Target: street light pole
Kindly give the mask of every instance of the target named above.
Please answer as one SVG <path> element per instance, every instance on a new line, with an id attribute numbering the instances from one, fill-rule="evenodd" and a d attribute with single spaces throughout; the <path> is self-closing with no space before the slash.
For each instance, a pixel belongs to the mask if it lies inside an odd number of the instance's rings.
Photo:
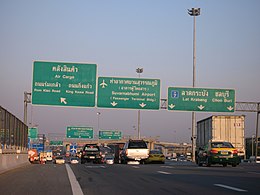
<path id="1" fill-rule="evenodd" d="M 192 86 L 193 88 L 196 87 L 196 16 L 199 16 L 200 14 L 200 8 L 193 8 L 187 11 L 190 16 L 193 16 L 193 84 Z M 196 116 L 195 112 L 192 112 L 192 135 L 191 139 L 192 143 L 192 161 L 195 162 L 195 158 L 196 136 Z"/>
<path id="2" fill-rule="evenodd" d="M 97 112 L 98 119 L 97 130 L 97 139 L 98 139 L 99 125 L 99 118 L 101 113 L 99 112 Z"/>
<path id="3" fill-rule="evenodd" d="M 142 138 L 141 137 L 140 130 L 140 110 L 138 110 L 138 139 Z M 140 78 L 140 74 L 143 73 L 143 68 L 137 68 L 136 71 L 138 74 L 138 78 Z"/>

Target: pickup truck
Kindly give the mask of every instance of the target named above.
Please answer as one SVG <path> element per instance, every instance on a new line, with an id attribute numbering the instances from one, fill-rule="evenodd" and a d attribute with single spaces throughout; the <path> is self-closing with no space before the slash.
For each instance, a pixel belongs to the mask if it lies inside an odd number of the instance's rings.
<path id="1" fill-rule="evenodd" d="M 141 163 L 145 163 L 144 162 L 149 156 L 149 150 L 145 141 L 143 140 L 131 140 L 131 139 L 127 142 L 126 142 L 120 156 L 121 163 L 127 163 L 130 161 L 137 161 Z"/>

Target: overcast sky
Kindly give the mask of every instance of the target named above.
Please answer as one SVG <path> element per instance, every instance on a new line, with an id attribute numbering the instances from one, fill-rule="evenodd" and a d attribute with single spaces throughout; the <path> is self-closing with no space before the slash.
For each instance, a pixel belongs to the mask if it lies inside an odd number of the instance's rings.
<path id="1" fill-rule="evenodd" d="M 259 19 L 260 1 L 224 0 L 213 1 L 153 0 L 97 0 L 93 1 L 87 0 L 78 1 L 62 0 L 50 1 L 26 0 L 0 0 L 0 105 L 23 120 L 23 91 L 32 92 L 32 68 L 34 60 L 90 63 L 96 63 L 98 67 L 98 76 L 117 77 L 138 77 L 135 69 L 140 67 L 144 70 L 140 77 L 161 79 L 161 98 L 167 98 L 167 87 L 192 87 L 193 23 L 193 18 L 187 14 L 187 9 L 194 7 L 201 7 L 201 15 L 196 18 L 197 60 L 196 75 L 196 86 L 204 88 L 221 88 L 236 89 L 236 101 L 251 102 L 260 102 L 260 24 Z M 137 110 L 123 110 L 91 108 L 70 108 L 43 106 L 28 106 L 28 123 L 39 126 L 40 133 L 66 133 L 66 126 L 89 126 L 97 129 L 98 117 L 97 112 L 100 112 L 99 129 L 122 131 L 123 135 L 137 135 L 137 131 L 132 127 L 137 125 Z M 141 136 L 150 137 L 160 136 L 160 141 L 185 142 L 190 142 L 191 132 L 191 112 L 170 112 L 166 110 L 159 111 L 141 111 Z M 246 114 L 246 136 L 251 137 L 255 132 L 256 114 L 234 112 L 235 115 Z M 197 113 L 197 120 L 216 114 L 220 115 L 226 113 Z"/>

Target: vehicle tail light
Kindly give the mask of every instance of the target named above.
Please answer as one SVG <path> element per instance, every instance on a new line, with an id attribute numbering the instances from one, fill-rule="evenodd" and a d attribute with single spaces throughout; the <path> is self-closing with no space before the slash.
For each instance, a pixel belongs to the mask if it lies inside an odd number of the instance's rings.
<path id="1" fill-rule="evenodd" d="M 128 150 L 127 148 L 125 153 L 126 153 L 127 156 L 128 154 Z"/>
<path id="2" fill-rule="evenodd" d="M 210 153 L 214 154 L 218 154 L 218 150 L 211 150 Z"/>
<path id="3" fill-rule="evenodd" d="M 233 155 L 234 154 L 238 154 L 238 151 L 236 150 L 232 150 Z"/>

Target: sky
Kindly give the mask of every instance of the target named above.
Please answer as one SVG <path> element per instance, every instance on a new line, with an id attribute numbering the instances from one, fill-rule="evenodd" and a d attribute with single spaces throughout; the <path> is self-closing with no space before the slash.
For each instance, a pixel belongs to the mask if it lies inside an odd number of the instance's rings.
<path id="1" fill-rule="evenodd" d="M 65 0 L 48 0 L 44 1 L 36 0 L 0 0 L 0 105 L 23 121 L 24 92 L 32 92 L 32 69 L 34 61 L 96 63 L 98 68 L 98 76 L 135 78 L 139 76 L 135 73 L 137 68 L 143 68 L 142 78 L 161 79 L 161 98 L 167 98 L 167 87 L 191 87 L 193 78 L 192 68 L 193 58 L 193 18 L 187 14 L 187 9 L 201 7 L 201 15 L 196 18 L 196 86 L 203 88 L 214 88 L 235 89 L 237 102 L 260 102 L 260 54 L 260 25 L 258 13 L 260 8 L 260 1 L 256 0 L 247 1 L 237 0 L 200 1 L 166 0 L 124 0 L 98 0 L 94 1 L 86 0 L 73 1 Z M 137 126 L 137 110 L 110 109 L 37 106 L 29 104 L 28 109 L 28 126 L 38 126 L 39 132 L 48 135 L 55 134 L 66 134 L 66 126 L 90 126 L 97 130 L 98 122 L 101 130 L 121 130 L 124 136 L 137 135 L 137 130 L 132 126 Z M 142 137 L 157 137 L 160 141 L 175 142 L 190 142 L 191 132 L 191 112 L 179 111 L 171 112 L 166 110 L 152 111 L 141 111 L 140 129 Z M 250 137 L 255 133 L 256 125 L 256 113 L 236 112 L 232 114 L 246 116 L 245 136 Z M 199 112 L 195 115 L 197 121 L 212 115 L 225 115 L 226 113 Z"/>

